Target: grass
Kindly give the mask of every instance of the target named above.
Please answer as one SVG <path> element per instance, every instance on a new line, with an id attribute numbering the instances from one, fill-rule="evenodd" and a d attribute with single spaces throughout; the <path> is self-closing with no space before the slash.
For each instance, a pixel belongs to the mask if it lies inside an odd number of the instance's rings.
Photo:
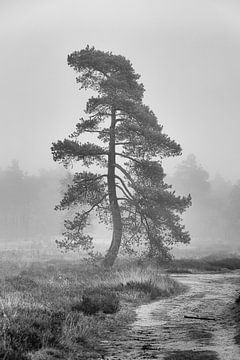
<path id="1" fill-rule="evenodd" d="M 123 328 L 128 323 L 134 319 L 134 307 L 138 304 L 158 298 L 169 296 L 182 290 L 181 286 L 167 275 L 162 274 L 160 270 L 151 267 L 127 266 L 120 266 L 110 271 L 85 264 L 62 262 L 49 263 L 45 262 L 19 266 L 13 265 L 13 272 L 9 263 L 0 281 L 0 358 L 7 360 L 20 359 L 38 360 L 67 359 L 71 360 L 78 359 L 97 359 L 102 352 L 100 341 L 113 332 Z"/>
<path id="2" fill-rule="evenodd" d="M 164 266 L 167 273 L 180 273 L 178 274 L 184 273 L 209 272 L 218 272 L 229 271 L 233 270 L 240 269 L 240 257 L 230 257 L 222 258 L 218 259 L 213 257 L 205 257 L 207 258 L 195 259 L 176 259 L 172 261 L 165 264 Z"/>
<path id="3" fill-rule="evenodd" d="M 122 331 L 135 317 L 134 309 L 138 304 L 173 295 L 182 291 L 182 287 L 168 275 L 163 273 L 161 269 L 137 262 L 133 263 L 119 263 L 110 271 L 85 263 L 62 261 L 49 261 L 26 264 L 7 261 L 1 261 L 0 291 L 0 359 L 11 360 L 47 360 L 60 359 L 65 360 L 86 359 L 96 359 L 104 355 L 101 346 L 101 340 L 108 338 L 113 332 Z M 181 273 L 212 272 L 240 269 L 240 258 L 233 258 L 221 259 L 206 258 L 202 259 L 187 259 L 175 260 L 164 265 L 164 272 Z M 169 354 L 169 359 L 177 359 L 186 354 L 173 354 Z M 236 304 L 239 313 L 240 298 L 237 299 Z M 203 354 L 194 354 L 195 357 L 200 359 Z"/>

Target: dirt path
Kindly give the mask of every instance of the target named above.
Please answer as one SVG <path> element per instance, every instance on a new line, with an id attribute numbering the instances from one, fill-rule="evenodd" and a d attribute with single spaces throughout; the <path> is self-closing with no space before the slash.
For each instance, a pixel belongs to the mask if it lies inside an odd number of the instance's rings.
<path id="1" fill-rule="evenodd" d="M 236 343 L 234 338 L 237 334 L 235 324 L 232 318 L 231 307 L 236 296 L 236 292 L 239 288 L 240 282 L 240 273 L 232 273 L 230 274 L 196 274 L 173 276 L 176 279 L 189 287 L 189 291 L 176 297 L 166 299 L 140 306 L 137 310 L 137 320 L 125 333 L 115 339 L 110 339 L 105 341 L 105 345 L 107 349 L 107 360 L 144 359 L 191 360 L 240 360 L 240 347 Z M 189 315 L 215 318 L 215 320 L 204 320 L 184 318 L 184 315 Z"/>

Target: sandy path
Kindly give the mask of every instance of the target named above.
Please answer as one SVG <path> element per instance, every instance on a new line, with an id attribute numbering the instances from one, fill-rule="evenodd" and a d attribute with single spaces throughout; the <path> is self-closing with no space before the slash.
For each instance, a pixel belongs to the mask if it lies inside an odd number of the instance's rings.
<path id="1" fill-rule="evenodd" d="M 188 360 L 240 360 L 240 347 L 235 343 L 236 329 L 234 321 L 232 318 L 231 308 L 240 285 L 240 273 L 231 273 L 229 274 L 197 274 L 179 275 L 172 276 L 176 279 L 189 287 L 189 291 L 180 295 L 140 306 L 137 310 L 137 319 L 135 323 L 120 336 L 118 338 L 106 340 L 105 345 L 108 354 L 106 358 L 110 360 L 145 359 Z M 184 315 L 202 316 L 216 319 L 211 321 L 184 318 Z"/>

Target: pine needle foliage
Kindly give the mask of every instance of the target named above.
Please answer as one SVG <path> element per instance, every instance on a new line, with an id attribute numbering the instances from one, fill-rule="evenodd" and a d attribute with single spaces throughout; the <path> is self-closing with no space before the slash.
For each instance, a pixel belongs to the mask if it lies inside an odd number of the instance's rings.
<path id="1" fill-rule="evenodd" d="M 99 217 L 100 221 L 112 224 L 113 233 L 111 245 L 104 259 L 104 266 L 112 266 L 121 247 L 129 253 L 133 252 L 137 245 L 141 245 L 152 256 L 166 257 L 171 246 L 175 243 L 188 243 L 190 239 L 189 234 L 181 223 L 181 215 L 191 203 L 191 197 L 178 197 L 164 181 L 165 175 L 162 166 L 162 159 L 166 157 L 181 155 L 181 146 L 165 134 L 155 115 L 149 107 L 143 104 L 144 87 L 139 81 L 140 76 L 135 71 L 131 63 L 123 56 L 97 50 L 93 47 L 87 47 L 68 56 L 68 64 L 77 72 L 77 81 L 80 85 L 80 89 L 91 89 L 97 94 L 88 100 L 86 106 L 86 118 L 81 118 L 77 124 L 75 130 L 68 139 L 60 140 L 52 145 L 53 159 L 67 167 L 74 162 L 79 162 L 86 167 L 98 166 L 101 170 L 97 172 L 83 171 L 75 174 L 72 182 L 57 209 L 62 210 L 82 206 L 73 219 L 64 221 L 66 229 L 63 239 L 57 243 L 61 246 L 68 249 L 81 247 L 85 250 L 92 252 L 92 238 L 84 233 L 91 212 L 95 211 Z M 97 142 L 81 142 L 81 136 L 85 134 L 90 134 L 97 137 Z"/>

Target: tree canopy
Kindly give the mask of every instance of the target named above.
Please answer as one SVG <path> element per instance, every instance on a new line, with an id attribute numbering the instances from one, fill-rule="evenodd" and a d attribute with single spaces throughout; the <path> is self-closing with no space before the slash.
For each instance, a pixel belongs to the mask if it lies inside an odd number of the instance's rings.
<path id="1" fill-rule="evenodd" d="M 157 255 L 165 258 L 170 247 L 176 242 L 189 243 L 190 237 L 181 222 L 181 215 L 191 202 L 190 196 L 186 197 L 176 196 L 174 191 L 164 181 L 165 175 L 162 166 L 162 159 L 166 157 L 181 155 L 181 146 L 165 134 L 154 113 L 149 107 L 143 104 L 144 87 L 139 81 L 140 76 L 135 71 L 131 63 L 123 56 L 97 50 L 88 46 L 86 48 L 75 52 L 68 56 L 68 63 L 77 73 L 77 81 L 80 85 L 80 89 L 90 89 L 96 92 L 96 96 L 88 99 L 86 106 L 86 118 L 81 118 L 77 124 L 75 130 L 68 139 L 60 140 L 52 145 L 53 160 L 63 163 L 65 167 L 76 161 L 93 171 L 86 171 L 83 167 L 74 175 L 73 179 L 57 209 L 63 210 L 76 207 L 77 211 L 73 219 L 66 219 L 64 237 L 57 242 L 61 246 L 71 249 L 81 246 L 85 250 L 92 251 L 92 238 L 84 232 L 90 213 L 95 210 L 101 222 L 112 225 L 113 232 L 111 245 L 104 259 L 104 266 L 111 266 L 114 262 L 121 246 L 130 253 L 138 243 L 152 256 Z M 89 142 L 81 142 L 85 133 L 97 135 L 97 141 Z M 98 165 L 99 171 L 95 170 Z"/>

